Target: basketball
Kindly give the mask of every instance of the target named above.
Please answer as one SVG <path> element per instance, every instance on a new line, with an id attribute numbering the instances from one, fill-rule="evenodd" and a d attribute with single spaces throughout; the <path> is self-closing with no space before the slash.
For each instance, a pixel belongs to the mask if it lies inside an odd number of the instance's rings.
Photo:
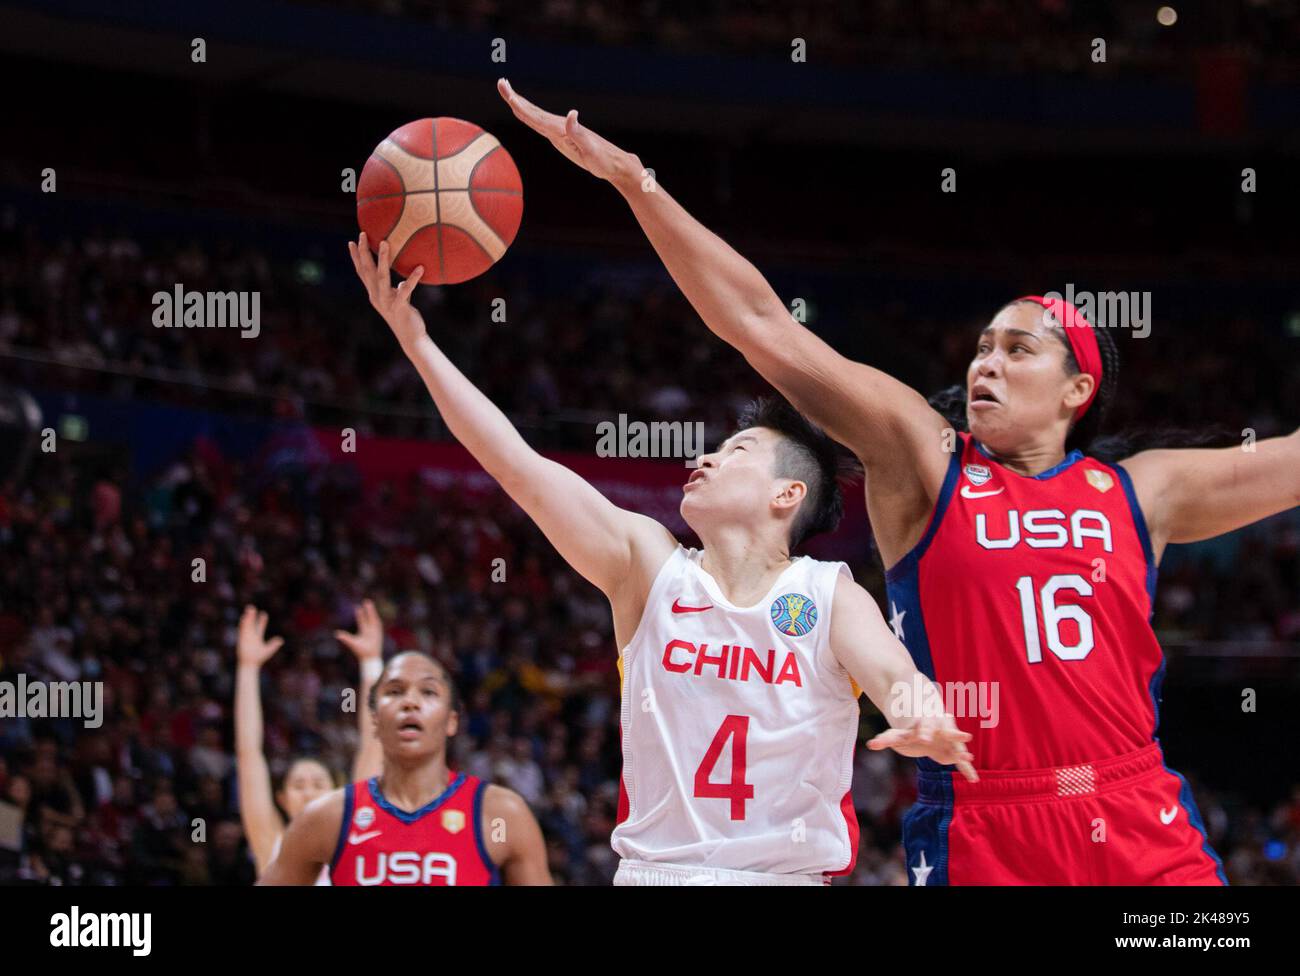
<path id="1" fill-rule="evenodd" d="M 423 264 L 422 285 L 457 284 L 480 275 L 502 257 L 516 235 L 522 217 L 523 201 L 521 180 L 513 159 L 496 138 L 473 123 L 454 118 L 440 117 L 417 120 L 397 128 L 375 148 L 364 167 L 357 188 L 357 219 L 373 250 L 385 239 L 389 242 L 393 269 L 404 277 Z"/>

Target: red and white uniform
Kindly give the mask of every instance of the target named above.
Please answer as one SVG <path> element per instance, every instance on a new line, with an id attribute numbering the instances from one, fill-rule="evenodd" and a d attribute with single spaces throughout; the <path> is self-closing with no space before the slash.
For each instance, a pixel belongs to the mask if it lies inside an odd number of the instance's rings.
<path id="1" fill-rule="evenodd" d="M 500 883 L 499 872 L 487 853 L 482 836 L 482 803 L 487 784 L 468 774 L 455 774 L 444 792 L 419 810 L 408 813 L 393 806 L 383 795 L 376 778 L 347 785 L 344 812 L 338 844 L 330 866 L 330 879 L 335 886 L 417 885 L 432 886 L 486 886 Z"/>
<path id="2" fill-rule="evenodd" d="M 920 670 L 939 683 L 965 732 L 982 780 L 974 785 L 929 760 L 919 760 L 919 801 L 904 819 L 904 841 L 913 884 L 1088 884 L 1223 883 L 1223 874 L 1185 780 L 1166 767 L 1155 735 L 1165 658 L 1150 624 L 1157 570 L 1146 524 L 1127 471 L 1074 452 L 1055 467 L 1034 477 L 1020 475 L 991 458 L 969 434 L 962 434 L 928 529 L 916 547 L 886 573 L 890 621 Z"/>
<path id="3" fill-rule="evenodd" d="M 714 579 L 700 567 L 701 551 L 678 547 L 657 574 L 636 632 L 620 656 L 623 766 L 618 824 L 610 841 L 623 860 L 615 884 L 712 883 L 825 883 L 825 874 L 847 873 L 856 858 L 858 828 L 849 793 L 859 716 L 858 689 L 831 652 L 829 636 L 835 584 L 848 567 L 803 557 L 793 562 L 754 606 L 739 608 L 726 600 Z"/>

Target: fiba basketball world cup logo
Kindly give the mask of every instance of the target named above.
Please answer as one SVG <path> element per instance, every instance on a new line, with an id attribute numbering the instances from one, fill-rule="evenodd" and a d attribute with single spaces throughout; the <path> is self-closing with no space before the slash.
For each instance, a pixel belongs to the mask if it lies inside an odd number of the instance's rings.
<path id="1" fill-rule="evenodd" d="M 813 628 L 817 621 L 817 609 L 815 603 L 808 597 L 794 592 L 778 597 L 771 606 L 771 615 L 774 626 L 782 633 L 788 636 L 803 636 Z"/>

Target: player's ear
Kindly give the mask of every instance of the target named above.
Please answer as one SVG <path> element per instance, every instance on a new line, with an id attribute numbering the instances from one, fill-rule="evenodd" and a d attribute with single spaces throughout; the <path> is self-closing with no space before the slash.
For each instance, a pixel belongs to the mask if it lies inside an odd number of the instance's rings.
<path id="1" fill-rule="evenodd" d="M 454 710 L 450 710 L 445 728 L 447 737 L 452 737 L 457 734 L 459 725 L 459 712 Z"/>
<path id="2" fill-rule="evenodd" d="M 1064 404 L 1071 412 L 1075 411 L 1087 401 L 1096 385 L 1095 378 L 1083 371 L 1070 377 L 1071 384 L 1064 399 Z"/>
<path id="3" fill-rule="evenodd" d="M 792 480 L 785 483 L 773 500 L 773 504 L 782 509 L 788 509 L 796 507 L 805 499 L 808 490 L 805 481 Z"/>

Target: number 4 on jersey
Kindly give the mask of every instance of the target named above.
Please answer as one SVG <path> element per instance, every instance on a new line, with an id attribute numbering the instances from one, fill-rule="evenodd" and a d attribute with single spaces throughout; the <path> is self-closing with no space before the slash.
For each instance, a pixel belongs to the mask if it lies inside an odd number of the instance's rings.
<path id="1" fill-rule="evenodd" d="M 749 716 L 728 715 L 720 726 L 694 776 L 694 797 L 699 798 L 718 798 L 731 800 L 730 819 L 736 821 L 745 819 L 745 801 L 754 797 L 754 787 L 745 781 L 747 739 Z M 729 739 L 731 740 L 731 780 L 724 783 L 715 783 L 710 780 L 710 776 L 718 762 L 723 749 Z"/>

